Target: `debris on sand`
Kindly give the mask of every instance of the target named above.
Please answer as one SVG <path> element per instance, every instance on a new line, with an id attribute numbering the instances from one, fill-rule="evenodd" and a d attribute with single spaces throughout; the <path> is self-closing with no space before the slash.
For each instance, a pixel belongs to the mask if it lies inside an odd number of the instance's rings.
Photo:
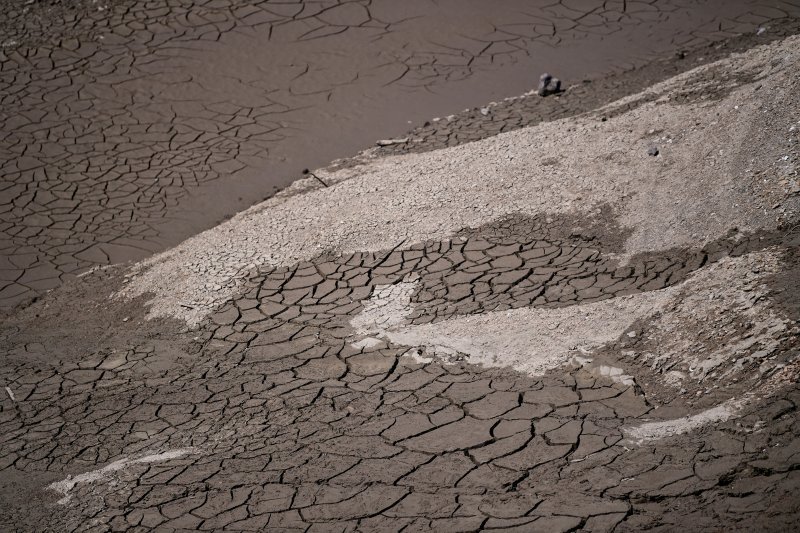
<path id="1" fill-rule="evenodd" d="M 390 146 L 398 144 L 403 144 L 408 142 L 408 137 L 403 138 L 379 140 L 375 143 L 379 146 Z"/>

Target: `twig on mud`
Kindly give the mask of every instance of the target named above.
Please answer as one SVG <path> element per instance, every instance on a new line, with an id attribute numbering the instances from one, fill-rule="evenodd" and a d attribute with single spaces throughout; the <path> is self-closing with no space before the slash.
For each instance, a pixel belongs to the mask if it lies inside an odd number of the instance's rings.
<path id="1" fill-rule="evenodd" d="M 319 182 L 325 187 L 327 188 L 328 186 L 324 181 L 315 174 L 308 169 L 307 168 L 302 170 L 302 174 L 305 175 L 309 175 L 316 179 Z"/>

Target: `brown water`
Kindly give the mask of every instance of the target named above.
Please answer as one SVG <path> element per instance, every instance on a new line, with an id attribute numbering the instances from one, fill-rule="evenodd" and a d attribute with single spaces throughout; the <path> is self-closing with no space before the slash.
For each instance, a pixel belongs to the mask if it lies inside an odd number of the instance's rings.
<path id="1" fill-rule="evenodd" d="M 434 116 L 442 116 L 530 90 L 544 70 L 560 77 L 567 84 L 631 68 L 683 48 L 696 47 L 800 13 L 800 4 L 781 1 L 708 1 L 610 2 L 564 1 L 558 2 L 450 0 L 267 2 L 183 2 L 166 9 L 159 3 L 80 4 L 75 22 L 61 12 L 42 15 L 44 23 L 0 37 L 0 133 L 0 305 L 12 306 L 91 266 L 137 259 L 170 246 L 263 199 L 300 177 L 300 169 L 318 167 L 372 145 L 376 139 L 396 136 Z"/>

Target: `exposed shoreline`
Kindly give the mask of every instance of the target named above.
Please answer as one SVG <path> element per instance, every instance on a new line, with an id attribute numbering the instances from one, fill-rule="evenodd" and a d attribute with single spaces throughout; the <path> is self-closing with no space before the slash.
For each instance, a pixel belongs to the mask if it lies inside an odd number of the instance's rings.
<path id="1" fill-rule="evenodd" d="M 71 17 L 67 1 L 55 6 L 43 1 L 19 5 L 17 30 L 34 34 L 42 29 L 26 25 L 23 10 L 42 12 L 42 26 L 57 32 L 74 24 L 77 32 L 40 43 L 38 47 L 5 47 L 0 53 L 5 115 L 0 118 L 9 134 L 0 143 L 8 202 L 0 217 L 0 239 L 7 262 L 0 263 L 0 307 L 9 309 L 93 267 L 139 260 L 171 247 L 258 202 L 301 177 L 300 170 L 328 165 L 332 158 L 351 155 L 380 138 L 399 137 L 409 124 L 429 121 L 435 113 L 455 113 L 453 122 L 442 121 L 410 132 L 419 142 L 382 148 L 380 154 L 431 149 L 466 142 L 511 129 L 581 113 L 640 90 L 668 76 L 736 50 L 796 32 L 799 24 L 789 11 L 728 5 L 722 15 L 703 2 L 693 6 L 606 6 L 587 17 L 557 5 L 524 15 L 536 23 L 516 36 L 518 17 L 496 12 L 501 33 L 490 33 L 478 3 L 458 20 L 473 41 L 454 31 L 446 2 L 413 7 L 430 14 L 421 28 L 418 21 L 395 22 L 404 12 L 388 2 L 372 3 L 370 22 L 362 24 L 359 8 L 344 6 L 316 15 L 314 5 L 296 15 L 296 6 L 270 14 L 269 4 L 237 11 L 224 1 L 208 5 L 182 4 L 155 11 L 137 2 L 73 3 L 81 9 L 94 9 L 89 17 Z M 526 98 L 503 103 L 503 97 L 531 89 L 542 70 L 550 70 L 572 88 L 560 98 Z M 336 29 L 322 39 L 291 41 L 310 26 Z M 484 116 L 478 108 L 459 115 L 464 106 L 483 106 L 493 99 L 501 103 Z M 594 17 L 606 17 L 605 33 L 597 36 Z M 359 43 L 378 31 L 376 50 Z M 269 39 L 264 17 L 275 27 L 275 40 Z M 29 199 L 30 182 L 43 192 Z M 682 48 L 688 53 L 682 60 L 671 57 Z M 123 66 L 116 72 L 106 72 L 116 62 Z M 495 45 L 474 47 L 484 38 Z M 93 20 L 90 32 L 77 31 Z M 523 13 L 534 8 L 519 1 Z M 543 16 L 553 28 L 539 25 Z"/>
<path id="2" fill-rule="evenodd" d="M 792 529 L 800 520 L 796 488 L 800 482 L 800 122 L 800 34 L 726 56 L 585 112 L 486 137 L 496 111 L 537 123 L 536 108 L 569 102 L 569 98 L 517 99 L 493 107 L 474 142 L 440 148 L 438 136 L 416 133 L 415 149 L 392 155 L 383 147 L 314 171 L 318 178 L 301 181 L 219 225 L 134 265 L 104 266 L 55 288 L 0 321 L 0 529 L 47 531 L 230 531 L 397 531 L 615 531 L 725 529 Z M 472 110 L 448 122 L 464 125 Z"/>

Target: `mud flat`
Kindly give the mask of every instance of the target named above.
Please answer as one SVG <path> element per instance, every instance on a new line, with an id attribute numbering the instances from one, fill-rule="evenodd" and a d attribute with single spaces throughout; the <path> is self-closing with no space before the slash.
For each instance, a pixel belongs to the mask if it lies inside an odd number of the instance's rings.
<path id="1" fill-rule="evenodd" d="M 800 520 L 798 425 L 800 234 L 800 100 L 800 36 L 791 36 L 709 63 L 578 116 L 549 121 L 454 146 L 386 155 L 382 147 L 313 172 L 320 180 L 306 179 L 206 232 L 137 264 L 100 269 L 64 285 L 5 319 L 0 334 L 0 525 L 9 530 L 406 530 L 626 531 L 713 528 L 747 531 L 792 529 Z"/>
<path id="2" fill-rule="evenodd" d="M 300 177 L 301 169 L 318 167 L 417 125 L 427 142 L 386 148 L 387 152 L 447 146 L 592 109 L 717 56 L 726 39 L 745 33 L 747 44 L 767 42 L 794 30 L 800 11 L 795 2 L 728 1 L 722 10 L 718 2 L 552 2 L 504 1 L 501 6 L 475 1 L 246 2 L 196 0 L 169 4 L 123 0 L 37 0 L 0 2 L 0 262 L 0 307 L 10 309 L 95 266 L 138 260 L 174 245 L 273 194 Z M 539 106 L 532 101 L 446 125 L 421 126 L 433 116 L 447 116 L 530 90 L 544 70 L 553 70 L 572 90 Z M 604 79 L 650 63 L 651 67 L 627 75 Z"/>

